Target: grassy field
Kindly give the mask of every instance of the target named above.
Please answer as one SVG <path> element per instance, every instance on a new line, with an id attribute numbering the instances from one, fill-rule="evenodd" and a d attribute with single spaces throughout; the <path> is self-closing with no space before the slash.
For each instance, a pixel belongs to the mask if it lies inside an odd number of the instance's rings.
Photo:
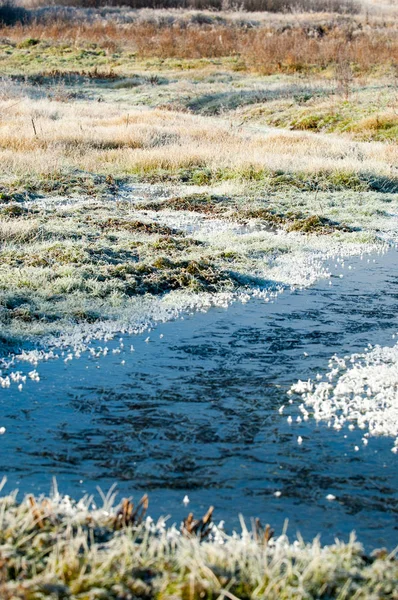
<path id="1" fill-rule="evenodd" d="M 91 11 L 91 20 L 80 23 L 84 9 L 74 8 L 51 19 L 46 12 L 29 23 L 3 27 L 0 31 L 0 158 L 2 166 L 0 181 L 0 314 L 3 342 L 7 343 L 106 319 L 128 322 L 131 303 L 140 297 L 184 290 L 192 294 L 264 287 L 270 280 L 282 285 L 309 283 L 311 276 L 301 281 L 280 266 L 288 259 L 302 261 L 307 253 L 357 252 L 380 239 L 393 240 L 398 186 L 396 43 L 398 39 L 395 13 L 337 14 L 219 13 L 187 11 Z"/>

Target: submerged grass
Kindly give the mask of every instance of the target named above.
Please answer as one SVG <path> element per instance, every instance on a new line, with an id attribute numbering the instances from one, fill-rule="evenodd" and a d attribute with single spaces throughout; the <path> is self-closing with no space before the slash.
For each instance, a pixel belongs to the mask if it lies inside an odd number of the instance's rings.
<path id="1" fill-rule="evenodd" d="M 15 494 L 0 498 L 1 513 L 0 546 L 0 593 L 3 600 L 39 600 L 61 598 L 72 600 L 114 600 L 139 598 L 170 599 L 258 598 L 296 600 L 356 598 L 360 600 L 397 598 L 398 563 L 394 554 L 381 549 L 368 557 L 353 535 L 347 543 L 339 542 L 323 547 L 318 539 L 306 544 L 301 538 L 291 544 L 284 534 L 274 539 L 269 527 L 263 528 L 257 522 L 249 532 L 242 521 L 242 534 L 229 535 L 212 523 L 212 509 L 200 521 L 188 516 L 181 528 L 167 527 L 162 518 L 156 523 L 144 514 L 148 503 L 145 496 L 137 506 L 126 500 L 116 507 L 112 493 L 105 497 L 103 508 L 92 508 L 90 497 L 77 502 L 56 493 L 50 498 L 28 496 L 19 504 Z"/>

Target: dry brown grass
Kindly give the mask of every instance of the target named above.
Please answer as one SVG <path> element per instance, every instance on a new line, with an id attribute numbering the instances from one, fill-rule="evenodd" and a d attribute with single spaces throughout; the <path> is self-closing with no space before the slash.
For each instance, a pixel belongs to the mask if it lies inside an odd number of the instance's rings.
<path id="1" fill-rule="evenodd" d="M 65 169 L 81 169 L 87 172 L 118 175 L 138 174 L 143 176 L 162 170 L 172 175 L 181 169 L 203 168 L 220 173 L 220 178 L 252 178 L 251 171 L 268 170 L 273 171 L 315 173 L 323 171 L 334 172 L 366 173 L 371 175 L 390 177 L 395 175 L 394 165 L 398 164 L 398 147 L 394 144 L 364 143 L 301 132 L 279 132 L 266 135 L 246 128 L 231 129 L 229 123 L 219 120 L 168 111 L 154 110 L 144 111 L 88 102 L 70 103 L 55 103 L 48 100 L 33 100 L 25 99 L 15 105 L 12 100 L 0 102 L 0 113 L 4 115 L 0 123 L 0 159 L 3 177 L 24 177 L 28 174 L 55 173 Z"/>
<path id="2" fill-rule="evenodd" d="M 267 74 L 279 72 L 304 72 L 326 69 L 331 65 L 350 63 L 356 72 L 368 72 L 376 67 L 389 68 L 398 66 L 398 27 L 394 21 L 383 23 L 376 21 L 369 26 L 362 20 L 344 19 L 340 22 L 325 20 L 321 22 L 295 21 L 292 17 L 284 23 L 277 22 L 271 26 L 266 20 L 261 26 L 252 28 L 235 26 L 233 22 L 221 25 L 216 22 L 199 25 L 175 22 L 169 26 L 160 26 L 157 22 L 143 21 L 122 24 L 109 20 L 102 21 L 96 20 L 90 23 L 71 23 L 66 20 L 53 21 L 46 23 L 39 22 L 0 29 L 0 37 L 19 43 L 27 38 L 33 38 L 55 44 L 65 43 L 79 47 L 93 43 L 109 52 L 128 51 L 141 58 L 175 58 L 190 59 L 232 56 L 239 57 L 239 69 L 247 68 Z"/>
<path id="3" fill-rule="evenodd" d="M 300 71 L 315 68 L 325 69 L 332 64 L 351 63 L 363 73 L 376 66 L 382 65 L 386 66 L 396 64 L 398 60 L 398 37 L 395 33 L 391 37 L 376 33 L 353 36 L 348 32 L 337 30 L 324 37 L 309 37 L 304 31 L 295 31 L 286 35 L 268 37 L 256 32 L 242 53 L 248 65 L 265 73 L 272 73 L 276 71 Z"/>

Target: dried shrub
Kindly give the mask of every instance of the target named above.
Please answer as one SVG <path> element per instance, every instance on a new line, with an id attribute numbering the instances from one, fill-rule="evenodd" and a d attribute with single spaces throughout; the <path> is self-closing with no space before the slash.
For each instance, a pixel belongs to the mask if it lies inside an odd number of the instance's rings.
<path id="1" fill-rule="evenodd" d="M 394 27 L 367 29 L 348 21 L 339 22 L 332 19 L 320 24 L 292 23 L 283 27 L 267 25 L 249 28 L 214 21 L 210 24 L 195 24 L 173 23 L 164 26 L 148 21 L 128 23 L 122 26 L 110 20 L 83 23 L 60 20 L 47 23 L 36 22 L 26 26 L 2 27 L 0 35 L 18 43 L 26 39 L 43 40 L 57 44 L 95 44 L 106 51 L 117 48 L 133 52 L 142 58 L 169 58 L 192 59 L 234 56 L 237 60 L 237 68 L 254 70 L 266 74 L 282 72 L 295 73 L 326 69 L 331 66 L 336 68 L 336 80 L 342 83 L 343 95 L 347 92 L 347 75 L 351 77 L 350 73 L 369 72 L 376 66 L 393 67 L 398 63 L 398 30 Z M 93 73 L 84 76 L 104 78 L 104 72 L 93 69 Z M 115 78 L 114 72 L 110 72 L 106 78 Z"/>
<path id="2" fill-rule="evenodd" d="M 141 525 L 146 515 L 149 503 L 148 497 L 145 493 L 135 508 L 134 503 L 127 499 L 123 499 L 121 506 L 114 519 L 114 529 L 120 529 L 126 527 Z"/>
<path id="3" fill-rule="evenodd" d="M 217 10 L 239 9 L 245 11 L 266 11 L 275 13 L 282 12 L 287 12 L 295 10 L 302 11 L 347 13 L 354 14 L 360 12 L 361 6 L 359 0 L 238 0 L 126 0 L 60 0 L 59 3 L 65 6 L 71 6 L 97 8 L 104 6 L 127 6 L 132 9 L 151 8 L 155 9 L 164 8 L 178 8 L 202 10 L 208 9 Z"/>
<path id="4" fill-rule="evenodd" d="M 181 529 L 182 534 L 189 537 L 194 536 L 198 537 L 202 540 L 206 538 L 210 533 L 213 525 L 212 516 L 215 508 L 211 506 L 203 517 L 199 519 L 194 519 L 193 513 L 189 513 L 188 517 L 184 520 Z"/>

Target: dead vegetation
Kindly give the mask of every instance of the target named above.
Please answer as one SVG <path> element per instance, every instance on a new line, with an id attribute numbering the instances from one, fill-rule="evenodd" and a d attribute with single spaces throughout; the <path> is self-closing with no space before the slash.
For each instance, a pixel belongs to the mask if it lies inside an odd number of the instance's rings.
<path id="1" fill-rule="evenodd" d="M 116 514 L 113 526 L 116 529 L 120 529 L 128 527 L 135 527 L 140 526 L 143 522 L 147 512 L 149 504 L 148 496 L 145 494 L 138 503 L 136 507 L 135 507 L 133 502 L 127 498 L 123 499 L 120 507 Z"/>
<path id="2" fill-rule="evenodd" d="M 287 15 L 283 19 L 265 18 L 240 21 L 228 16 L 219 18 L 212 13 L 194 18 L 188 23 L 178 18 L 156 18 L 161 12 L 152 17 L 148 14 L 131 22 L 120 23 L 114 20 L 111 12 L 108 18 L 72 21 L 66 16 L 45 21 L 37 19 L 25 24 L 5 25 L 0 29 L 0 37 L 17 45 L 26 52 L 39 44 L 50 44 L 61 49 L 76 48 L 93 55 L 104 52 L 104 57 L 124 53 L 137 58 L 176 59 L 212 59 L 222 57 L 234 57 L 236 70 L 253 70 L 264 74 L 324 71 L 334 64 L 341 71 L 346 64 L 352 66 L 355 75 L 371 72 L 383 66 L 384 71 L 393 70 L 398 60 L 398 34 L 396 20 L 369 15 L 353 16 L 323 15 L 318 17 Z"/>
<path id="3" fill-rule="evenodd" d="M 206 539 L 210 534 L 212 530 L 213 524 L 212 518 L 214 510 L 214 506 L 211 506 L 203 517 L 199 519 L 195 519 L 193 513 L 189 513 L 188 517 L 184 520 L 181 527 L 181 531 L 183 535 L 200 537 L 200 541 Z"/>
<path id="4" fill-rule="evenodd" d="M 309 11 L 322 12 L 334 12 L 346 14 L 355 14 L 361 12 L 362 4 L 359 0 L 243 0 L 239 6 L 239 10 L 254 12 L 258 11 L 279 12 L 285 13 L 294 10 L 305 12 Z M 134 9 L 140 9 L 144 8 L 155 9 L 166 9 L 211 10 L 216 11 L 232 9 L 236 9 L 236 4 L 231 0 L 122 0 L 77 0 L 60 0 L 59 6 L 78 6 L 96 8 L 103 6 L 107 7 L 114 6 L 125 6 Z M 39 1 L 27 2 L 26 4 L 36 6 L 43 4 Z"/>

